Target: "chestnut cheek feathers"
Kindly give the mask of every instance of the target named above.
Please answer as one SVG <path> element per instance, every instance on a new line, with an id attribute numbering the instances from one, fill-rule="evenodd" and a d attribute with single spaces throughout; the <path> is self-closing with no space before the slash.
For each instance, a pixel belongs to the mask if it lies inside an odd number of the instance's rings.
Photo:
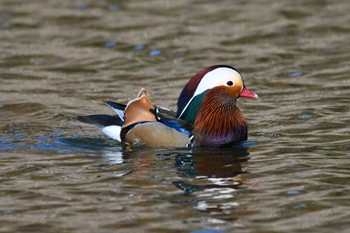
<path id="1" fill-rule="evenodd" d="M 236 85 L 234 86 L 224 86 L 223 89 L 225 92 L 226 93 L 230 96 L 237 98 L 238 98 L 242 90 L 242 86 Z"/>

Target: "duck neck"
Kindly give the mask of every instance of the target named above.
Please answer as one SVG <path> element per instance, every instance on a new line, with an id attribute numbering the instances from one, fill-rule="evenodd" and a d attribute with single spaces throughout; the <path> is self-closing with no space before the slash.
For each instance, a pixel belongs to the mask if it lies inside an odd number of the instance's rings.
<path id="1" fill-rule="evenodd" d="M 194 123 L 195 144 L 199 146 L 219 146 L 245 140 L 247 139 L 247 126 L 246 121 L 242 113 L 236 105 L 236 98 L 231 96 L 224 92 L 208 92 L 201 105 Z"/>

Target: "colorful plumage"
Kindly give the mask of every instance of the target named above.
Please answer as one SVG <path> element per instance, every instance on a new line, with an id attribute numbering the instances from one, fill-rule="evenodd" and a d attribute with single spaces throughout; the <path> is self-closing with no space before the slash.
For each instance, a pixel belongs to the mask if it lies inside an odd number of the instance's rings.
<path id="1" fill-rule="evenodd" d="M 116 103 L 109 101 L 105 103 L 110 107 L 118 114 L 116 116 L 100 115 L 78 116 L 78 120 L 86 123 L 90 123 L 94 124 L 110 137 L 129 145 L 142 145 L 152 147 L 223 147 L 232 145 L 234 143 L 246 140 L 248 131 L 246 121 L 243 115 L 236 105 L 236 100 L 240 97 L 253 98 L 257 98 L 257 95 L 247 89 L 244 85 L 242 77 L 238 71 L 232 67 L 225 65 L 215 65 L 204 69 L 197 73 L 186 85 L 179 96 L 177 104 L 178 109 L 176 113 L 153 104 L 149 99 L 145 90 L 141 90 L 136 99 L 132 100 L 126 105 Z"/>

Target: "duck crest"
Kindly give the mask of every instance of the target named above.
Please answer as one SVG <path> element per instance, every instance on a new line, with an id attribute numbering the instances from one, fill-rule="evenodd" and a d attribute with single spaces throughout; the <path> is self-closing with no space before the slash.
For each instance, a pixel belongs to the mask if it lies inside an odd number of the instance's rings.
<path id="1" fill-rule="evenodd" d="M 216 65 L 208 67 L 207 67 L 203 69 L 193 76 L 186 85 L 182 91 L 178 99 L 177 106 L 177 117 L 179 117 L 186 106 L 193 96 L 198 86 L 202 79 L 207 73 L 220 67 L 227 68 L 235 70 L 237 70 L 232 67 L 227 65 Z"/>
<path id="2" fill-rule="evenodd" d="M 124 112 L 125 116 L 124 125 L 123 123 L 122 128 L 125 128 L 133 124 L 140 122 L 157 122 L 156 116 L 150 111 L 155 109 L 155 108 L 154 104 L 150 101 L 146 91 L 145 89 L 141 89 L 136 99 L 133 100 L 128 103 L 126 107 Z"/>
<path id="3" fill-rule="evenodd" d="M 208 91 L 199 110 L 197 117 L 194 123 L 195 146 L 219 146 L 245 140 L 247 139 L 247 125 L 244 116 L 236 105 L 236 99 L 233 97 L 226 94 L 223 87 L 217 87 Z"/>
<path id="4" fill-rule="evenodd" d="M 178 118 L 179 116 L 182 112 L 187 104 L 193 96 L 198 85 L 204 76 L 204 75 L 210 71 L 215 69 L 215 67 L 213 65 L 212 67 L 208 67 L 200 71 L 190 79 L 186 85 L 183 89 L 178 99 L 177 106 L 177 114 Z"/>

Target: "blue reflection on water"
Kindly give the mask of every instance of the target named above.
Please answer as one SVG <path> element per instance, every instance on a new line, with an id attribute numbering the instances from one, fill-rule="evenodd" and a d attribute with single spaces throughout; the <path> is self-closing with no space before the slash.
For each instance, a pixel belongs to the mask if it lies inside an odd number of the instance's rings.
<path id="1" fill-rule="evenodd" d="M 63 153 L 82 152 L 111 149 L 116 150 L 114 149 L 120 150 L 121 148 L 120 144 L 113 140 L 109 139 L 105 137 L 98 136 L 94 138 L 86 138 L 82 135 L 76 134 L 69 138 L 67 137 L 62 137 L 62 135 L 56 132 L 56 133 L 38 136 L 31 136 L 25 135 L 21 132 L 17 132 L 9 135 L 4 135 L 0 136 L 0 151 L 25 151 L 29 150 L 34 151 L 53 151 L 59 153 Z"/>
<path id="2" fill-rule="evenodd" d="M 105 46 L 108 47 L 113 47 L 117 45 L 117 41 L 113 40 L 111 41 L 109 41 L 105 43 Z"/>
<path id="3" fill-rule="evenodd" d="M 306 204 L 302 203 L 294 206 L 293 205 L 293 209 L 299 209 L 307 207 L 306 206 Z"/>
<path id="4" fill-rule="evenodd" d="M 314 117 L 310 114 L 302 114 L 297 117 L 300 119 L 310 119 Z"/>
<path id="5" fill-rule="evenodd" d="M 303 75 L 303 73 L 301 72 L 294 72 L 290 73 L 290 76 L 294 77 L 298 77 Z"/>
<path id="6" fill-rule="evenodd" d="M 300 194 L 300 191 L 298 190 L 288 190 L 287 194 L 290 195 L 296 195 Z"/>
<path id="7" fill-rule="evenodd" d="M 145 49 L 145 46 L 141 44 L 137 44 L 139 45 L 135 45 L 133 49 L 135 51 L 140 51 Z"/>
<path id="8" fill-rule="evenodd" d="M 9 151 L 14 150 L 17 148 L 19 148 L 25 146 L 25 143 L 21 141 L 23 137 L 23 133 L 17 133 L 17 134 L 9 136 L 5 135 L 4 136 L 0 136 L 0 151 Z"/>
<path id="9" fill-rule="evenodd" d="M 161 51 L 156 49 L 152 50 L 151 50 L 149 54 L 151 56 L 157 56 L 161 54 Z"/>

